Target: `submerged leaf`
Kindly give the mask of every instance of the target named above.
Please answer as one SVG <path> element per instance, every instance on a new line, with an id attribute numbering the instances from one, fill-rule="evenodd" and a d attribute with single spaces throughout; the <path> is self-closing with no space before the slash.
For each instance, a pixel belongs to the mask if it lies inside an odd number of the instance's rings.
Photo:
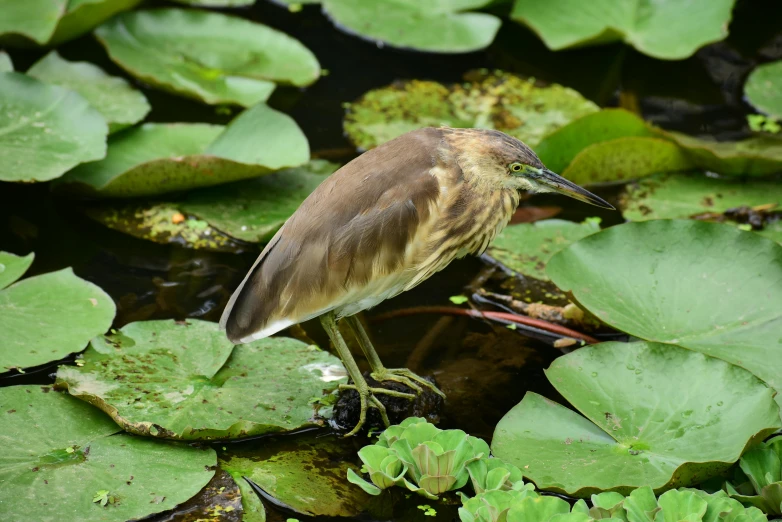
<path id="1" fill-rule="evenodd" d="M 676 347 L 646 342 L 624 343 L 615 342 L 585 347 L 555 360 L 545 374 L 560 394 L 584 416 L 531 392 L 499 422 L 493 437 L 492 454 L 517 466 L 539 487 L 581 497 L 603 490 L 629 491 L 633 487 L 649 485 L 655 489 L 692 484 L 717 475 L 734 463 L 747 445 L 768 435 L 780 427 L 779 412 L 770 389 L 746 370 L 717 359 Z"/>
<path id="2" fill-rule="evenodd" d="M 432 81 L 411 81 L 369 91 L 360 99 L 349 106 L 344 122 L 344 129 L 353 143 L 360 148 L 369 149 L 415 129 L 427 126 L 473 127 L 495 129 L 508 133 L 533 147 L 546 135 L 582 115 L 597 111 L 598 107 L 573 90 L 556 84 L 546 87 L 538 87 L 535 82 L 507 73 L 496 72 L 467 74 L 466 79 L 469 83 L 457 84 L 448 87 Z"/>
<path id="3" fill-rule="evenodd" d="M 29 520 L 43 521 L 76 520 L 87 522 L 113 520 L 134 520 L 171 509 L 197 494 L 212 478 L 217 459 L 214 450 L 139 438 L 117 433 L 119 429 L 106 415 L 89 405 L 45 386 L 12 386 L 0 389 L 0 410 L 3 417 L 3 429 L 0 433 L 4 456 L 0 461 L 0 499 L 6 519 L 15 514 Z M 97 493 L 101 493 L 99 503 L 94 503 Z"/>
<path id="4" fill-rule="evenodd" d="M 195 320 L 185 322 L 153 321 L 130 323 L 114 335 L 94 339 L 84 356 L 84 365 L 80 367 L 60 367 L 57 384 L 67 387 L 71 394 L 88 401 L 105 411 L 128 432 L 171 439 L 196 440 L 230 439 L 293 430 L 319 425 L 314 406 L 309 403 L 310 398 L 329 393 L 341 382 L 344 370 L 336 357 L 290 338 L 269 338 L 234 348 L 216 324 Z"/>
<path id="5" fill-rule="evenodd" d="M 744 87 L 744 93 L 747 101 L 760 111 L 768 115 L 778 119 L 782 119 L 782 60 L 760 65 L 752 71 L 748 77 Z"/>

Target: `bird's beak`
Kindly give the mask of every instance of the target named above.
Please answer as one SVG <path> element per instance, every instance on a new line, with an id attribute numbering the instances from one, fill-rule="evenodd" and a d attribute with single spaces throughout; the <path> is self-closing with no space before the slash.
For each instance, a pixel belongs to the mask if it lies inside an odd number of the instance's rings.
<path id="1" fill-rule="evenodd" d="M 535 177 L 535 182 L 540 185 L 543 189 L 565 195 L 586 203 L 600 207 L 615 210 L 613 206 L 604 200 L 581 187 L 562 177 L 550 170 L 543 168 L 538 176 Z"/>

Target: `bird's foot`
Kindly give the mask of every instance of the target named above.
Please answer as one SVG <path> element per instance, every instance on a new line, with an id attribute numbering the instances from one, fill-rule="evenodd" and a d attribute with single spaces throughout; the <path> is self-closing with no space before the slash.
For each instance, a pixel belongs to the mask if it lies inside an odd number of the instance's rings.
<path id="1" fill-rule="evenodd" d="M 361 429 L 366 421 L 367 412 L 368 408 L 376 408 L 380 414 L 382 421 L 386 427 L 391 426 L 387 415 L 386 408 L 383 404 L 375 395 L 380 394 L 411 400 L 415 399 L 416 395 L 383 388 L 371 388 L 365 385 L 361 386 L 344 384 L 339 386 L 339 390 L 354 390 L 358 393 L 360 401 L 360 415 L 359 420 L 355 427 L 344 436 L 347 437 L 356 435 Z"/>
<path id="2" fill-rule="evenodd" d="M 391 381 L 400 383 L 410 388 L 420 395 L 423 391 L 422 386 L 427 388 L 444 399 L 446 398 L 445 394 L 435 385 L 429 381 L 419 376 L 410 370 L 405 368 L 390 369 L 384 368 L 382 370 L 373 372 L 369 375 L 376 381 L 381 382 Z"/>

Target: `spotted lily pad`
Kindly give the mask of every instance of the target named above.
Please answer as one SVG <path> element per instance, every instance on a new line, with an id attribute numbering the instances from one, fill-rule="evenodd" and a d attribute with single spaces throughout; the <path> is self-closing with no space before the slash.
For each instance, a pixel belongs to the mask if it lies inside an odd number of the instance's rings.
<path id="1" fill-rule="evenodd" d="M 301 165 L 309 159 L 309 146 L 306 138 L 292 118 L 261 104 L 243 112 L 226 127 L 204 124 L 164 124 L 148 123 L 112 136 L 105 160 L 84 165 L 68 173 L 60 182 L 61 186 L 102 197 L 131 197 L 155 195 L 207 186 L 260 176 L 283 168 Z"/>
<path id="2" fill-rule="evenodd" d="M 744 140 L 734 142 L 718 141 L 712 139 L 698 138 L 675 132 L 665 131 L 659 131 L 661 137 L 671 140 L 678 144 L 694 167 L 708 170 L 725 175 L 739 175 L 762 176 L 782 172 L 782 137 L 766 135 L 753 136 Z"/>
<path id="3" fill-rule="evenodd" d="M 494 15 L 467 11 L 487 7 L 493 0 L 442 0 L 422 2 L 417 0 L 388 0 L 384 2 L 368 2 L 364 0 L 322 0 L 324 12 L 340 30 L 382 45 L 432 52 L 449 53 L 460 53 L 481 50 L 492 43 L 502 21 Z"/>
<path id="4" fill-rule="evenodd" d="M 260 450 L 256 444 L 246 450 L 239 449 L 221 457 L 220 467 L 226 470 L 238 481 L 240 477 L 247 477 L 266 493 L 290 509 L 305 516 L 353 517 L 365 511 L 371 511 L 378 515 L 383 503 L 349 483 L 344 478 L 350 468 L 358 473 L 358 466 L 350 462 L 355 459 L 355 445 L 350 441 L 342 440 L 334 436 L 304 435 L 293 438 L 289 437 L 268 440 Z M 381 519 L 388 519 L 388 516 L 377 516 Z"/>
<path id="5" fill-rule="evenodd" d="M 623 41 L 643 53 L 656 58 L 674 60 L 687 58 L 704 45 L 724 39 L 727 35 L 734 0 L 714 0 L 706 3 L 694 2 L 649 2 L 642 0 L 596 0 L 586 3 L 576 0 L 555 0 L 543 2 L 536 0 L 516 0 L 510 17 L 532 28 L 550 49 L 557 50 L 573 47 Z"/>
<path id="6" fill-rule="evenodd" d="M 108 75 L 98 67 L 88 62 L 70 62 L 61 58 L 56 51 L 52 51 L 29 69 L 27 74 L 49 84 L 58 85 L 77 92 L 102 114 L 108 123 L 111 133 L 143 120 L 151 107 L 143 94 L 132 87 L 124 79 Z"/>
<path id="7" fill-rule="evenodd" d="M 0 389 L 0 414 L 3 418 L 0 442 L 3 446 L 3 457 L 0 461 L 0 498 L 5 520 L 20 519 L 53 522 L 63 520 L 96 521 L 117 521 L 134 520 L 171 509 L 195 495 L 213 477 L 216 457 L 213 449 L 149 440 L 118 433 L 118 427 L 100 411 L 65 394 L 59 393 L 46 386 L 14 386 Z"/>
<path id="8" fill-rule="evenodd" d="M 492 443 L 492 454 L 519 467 L 538 487 L 581 497 L 603 490 L 619 491 L 626 494 L 631 488 L 649 485 L 656 490 L 695 484 L 726 471 L 747 446 L 758 442 L 780 427 L 779 410 L 773 399 L 773 391 L 748 371 L 715 358 L 669 345 L 643 342 L 627 343 L 610 342 L 586 347 L 556 359 L 545 373 L 552 385 L 580 414 L 531 392 L 497 424 Z"/>
<path id="9" fill-rule="evenodd" d="M 721 359 L 749 370 L 777 390 L 782 390 L 782 346 L 779 333 L 782 326 L 782 246 L 757 234 L 742 231 L 731 225 L 683 220 L 657 220 L 629 223 L 612 227 L 578 241 L 556 254 L 547 264 L 547 274 L 560 289 L 571 292 L 580 305 L 611 326 L 645 340 L 679 346 Z"/>
<path id="10" fill-rule="evenodd" d="M 413 81 L 396 84 L 367 92 L 361 99 L 349 105 L 343 127 L 355 145 L 363 149 L 369 149 L 415 129 L 427 126 L 475 127 L 497 129 L 516 137 L 533 147 L 545 136 L 578 117 L 598 110 L 597 106 L 573 90 L 556 84 L 546 87 L 537 86 L 534 81 L 505 73 L 470 73 L 465 78 L 469 83 L 446 86 L 432 81 Z"/>
<path id="11" fill-rule="evenodd" d="M 45 181 L 62 176 L 67 171 L 80 163 L 97 160 L 105 156 L 108 127 L 102 115 L 79 94 L 58 86 L 45 84 L 31 77 L 13 72 L 0 73 L 0 91 L 2 95 L 0 102 L 0 181 L 14 181 L 18 182 Z"/>
<path id="12" fill-rule="evenodd" d="M 20 259 L 3 252 L 0 255 L 0 264 L 6 267 L 0 275 L 0 299 L 0 338 L 2 342 L 0 353 L 0 371 L 36 366 L 61 359 L 72 353 L 81 351 L 94 336 L 104 333 L 111 325 L 116 309 L 114 303 L 108 295 L 97 286 L 74 275 L 71 268 L 32 277 L 10 284 L 23 274 L 32 261 L 32 255 Z"/>
<path id="13" fill-rule="evenodd" d="M 95 34 L 107 50 L 111 58 L 130 73 L 146 82 L 175 93 L 195 98 L 210 104 L 229 103 L 249 107 L 266 100 L 277 83 L 305 86 L 314 82 L 320 75 L 320 67 L 313 53 L 292 37 L 266 26 L 236 17 L 205 11 L 177 9 L 158 9 L 129 12 L 116 17 L 96 30 Z"/>
<path id="14" fill-rule="evenodd" d="M 508 226 L 499 234 L 486 253 L 510 269 L 527 276 L 544 281 L 548 281 L 545 271 L 546 264 L 551 257 L 564 247 L 575 241 L 600 230 L 599 219 L 589 219 L 581 223 L 555 219 L 551 219 L 529 224 L 520 224 Z"/>
<path id="15" fill-rule="evenodd" d="M 774 210 L 778 209 L 774 205 L 782 205 L 782 187 L 778 181 L 745 180 L 740 178 L 716 178 L 693 172 L 678 174 L 664 174 L 652 176 L 628 185 L 621 198 L 622 215 L 628 220 L 641 221 L 656 219 L 693 218 L 708 220 L 729 220 L 723 213 L 727 210 L 742 207 L 756 207 L 769 206 Z M 763 228 L 754 231 L 782 243 L 782 220 L 775 220 L 765 224 Z"/>
<path id="16" fill-rule="evenodd" d="M 58 372 L 57 385 L 67 387 L 71 394 L 91 403 L 108 413 L 125 430 L 131 433 L 172 439 L 193 440 L 231 439 L 300 429 L 320 424 L 311 400 L 331 391 L 344 379 L 345 371 L 337 358 L 317 348 L 289 338 L 269 338 L 234 348 L 216 324 L 197 320 L 183 322 L 153 321 L 131 323 L 115 334 L 95 339 L 83 356 L 84 364 L 79 367 L 61 367 Z"/>
<path id="17" fill-rule="evenodd" d="M 778 119 L 782 119 L 782 60 L 761 65 L 751 72 L 747 79 L 744 88 L 744 94 L 748 101 L 758 110 L 768 115 Z"/>

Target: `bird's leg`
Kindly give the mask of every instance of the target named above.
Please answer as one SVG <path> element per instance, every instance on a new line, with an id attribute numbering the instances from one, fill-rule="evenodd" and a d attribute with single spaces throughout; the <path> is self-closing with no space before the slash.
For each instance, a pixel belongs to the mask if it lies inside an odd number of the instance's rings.
<path id="1" fill-rule="evenodd" d="M 374 394 L 382 394 L 409 399 L 413 399 L 415 395 L 382 388 L 370 388 L 362 374 L 339 330 L 333 313 L 328 313 L 320 316 L 321 323 L 335 347 L 353 382 L 353 385 L 340 385 L 338 388 L 354 390 L 358 393 L 360 400 L 360 415 L 358 424 L 345 436 L 352 436 L 359 432 L 366 420 L 367 408 L 372 407 L 378 409 L 385 427 L 390 426 L 385 407 Z"/>
<path id="2" fill-rule="evenodd" d="M 422 390 L 421 386 L 425 386 L 443 398 L 445 398 L 445 394 L 429 381 L 417 375 L 413 372 L 406 368 L 392 369 L 388 369 L 384 367 L 367 334 L 361 323 L 357 317 L 354 315 L 345 318 L 348 324 L 355 336 L 370 365 L 372 371 L 370 375 L 374 379 L 379 382 L 390 381 L 398 382 L 407 386 L 414 390 L 420 394 Z"/>

